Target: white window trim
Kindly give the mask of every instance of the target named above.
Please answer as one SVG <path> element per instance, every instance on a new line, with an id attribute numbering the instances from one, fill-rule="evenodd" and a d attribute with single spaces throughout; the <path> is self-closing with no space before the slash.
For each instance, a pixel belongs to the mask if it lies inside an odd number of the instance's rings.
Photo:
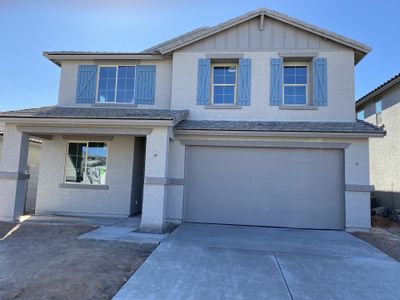
<path id="1" fill-rule="evenodd" d="M 216 63 L 211 65 L 211 93 L 212 105 L 225 106 L 229 106 L 236 105 L 237 103 L 237 90 L 238 70 L 238 64 L 234 63 Z M 235 80 L 235 84 L 214 84 L 214 67 L 235 67 L 236 69 Z M 234 87 L 234 102 L 232 103 L 215 103 L 214 100 L 214 86 L 231 86 L 233 85 Z"/>
<path id="2" fill-rule="evenodd" d="M 107 177 L 108 179 L 107 173 L 108 167 L 109 147 L 109 142 L 105 141 L 91 141 L 73 140 L 69 140 L 71 141 L 67 141 L 67 145 L 65 155 L 64 175 L 63 184 L 80 185 L 103 186 L 107 186 Z M 106 169 L 106 172 L 104 184 L 93 184 L 82 182 L 75 182 L 67 181 L 66 178 L 67 161 L 69 154 L 68 152 L 70 143 L 82 143 L 80 144 L 86 143 L 88 149 L 90 143 L 102 143 L 106 144 L 107 148 L 107 153 L 105 169 Z M 88 155 L 88 150 L 86 153 L 84 170 L 86 171 L 87 169 Z"/>
<path id="3" fill-rule="evenodd" d="M 284 62 L 282 70 L 282 99 L 283 105 L 292 106 L 307 106 L 311 105 L 310 100 L 311 97 L 309 97 L 310 80 L 311 72 L 310 63 L 304 62 Z M 284 68 L 287 67 L 291 67 L 289 66 L 302 67 L 306 67 L 307 69 L 307 83 L 305 84 L 285 84 L 284 81 Z M 285 103 L 285 95 L 284 90 L 285 92 L 285 86 L 306 86 L 306 100 L 305 104 L 295 104 Z"/>
<path id="4" fill-rule="evenodd" d="M 96 103 L 105 104 L 114 104 L 121 105 L 134 104 L 135 102 L 135 92 L 137 76 L 136 67 L 138 66 L 135 64 L 124 64 L 122 65 L 98 65 L 97 79 L 96 86 Z M 134 94 L 132 103 L 124 102 L 117 102 L 116 100 L 118 81 L 118 75 L 119 67 L 135 67 L 135 81 L 133 93 Z M 115 85 L 114 90 L 115 88 L 114 95 L 114 101 L 110 102 L 106 102 L 106 101 L 103 102 L 99 101 L 99 87 L 100 71 L 101 67 L 116 67 L 116 76 Z"/>

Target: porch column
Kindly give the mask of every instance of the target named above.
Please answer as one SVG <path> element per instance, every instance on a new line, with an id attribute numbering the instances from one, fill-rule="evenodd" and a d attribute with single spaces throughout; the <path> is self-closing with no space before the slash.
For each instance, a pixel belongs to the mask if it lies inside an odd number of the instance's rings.
<path id="1" fill-rule="evenodd" d="M 140 229 L 144 232 L 162 232 L 165 226 L 166 214 L 166 189 L 168 165 L 169 139 L 169 132 L 168 127 L 163 127 L 159 128 L 155 128 L 147 137 L 146 146 L 145 171 L 145 176 L 143 194 L 142 216 Z"/>
<path id="2" fill-rule="evenodd" d="M 26 173 L 28 153 L 29 143 L 29 135 L 18 131 L 16 124 L 9 124 L 5 123 L 0 165 L 0 220 L 7 221 L 16 221 L 23 213 L 26 188 L 26 181 L 30 177 Z"/>

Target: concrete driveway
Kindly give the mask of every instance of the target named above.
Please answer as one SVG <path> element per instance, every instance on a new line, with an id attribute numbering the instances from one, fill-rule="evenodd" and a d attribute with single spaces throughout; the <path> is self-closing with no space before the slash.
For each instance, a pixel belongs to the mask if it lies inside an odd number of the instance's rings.
<path id="1" fill-rule="evenodd" d="M 254 227 L 194 224 L 183 224 L 171 234 L 169 238 L 158 247 L 135 274 L 129 280 L 113 299 L 248 299 L 342 299 L 400 299 L 400 264 L 368 244 L 344 232 L 308 230 L 278 229 Z"/>

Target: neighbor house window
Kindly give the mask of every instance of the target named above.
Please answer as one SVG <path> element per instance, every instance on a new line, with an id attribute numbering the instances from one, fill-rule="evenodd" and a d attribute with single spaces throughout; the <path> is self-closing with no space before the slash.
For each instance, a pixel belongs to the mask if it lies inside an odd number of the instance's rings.
<path id="1" fill-rule="evenodd" d="M 107 157 L 108 151 L 107 143 L 103 142 L 69 142 L 68 146 L 65 170 L 65 183 L 75 183 L 99 185 L 105 184 L 106 176 Z"/>
<path id="2" fill-rule="evenodd" d="M 362 111 L 357 112 L 357 120 L 364 120 L 365 118 L 365 114 L 364 110 L 360 110 Z"/>
<path id="3" fill-rule="evenodd" d="M 288 65 L 284 66 L 283 83 L 283 97 L 285 105 L 307 105 L 308 83 L 308 67 L 305 65 Z"/>
<path id="4" fill-rule="evenodd" d="M 236 95 L 237 73 L 237 65 L 213 65 L 212 80 L 212 92 L 213 104 L 235 104 L 236 100 Z"/>
<path id="5" fill-rule="evenodd" d="M 134 101 L 135 71 L 135 66 L 100 66 L 99 69 L 98 88 L 97 97 L 97 101 L 101 103 L 108 103 L 112 102 L 121 103 L 130 103 Z"/>
<path id="6" fill-rule="evenodd" d="M 382 101 L 380 100 L 381 101 L 377 101 L 375 104 L 376 120 L 376 124 L 378 125 L 382 123 Z"/>

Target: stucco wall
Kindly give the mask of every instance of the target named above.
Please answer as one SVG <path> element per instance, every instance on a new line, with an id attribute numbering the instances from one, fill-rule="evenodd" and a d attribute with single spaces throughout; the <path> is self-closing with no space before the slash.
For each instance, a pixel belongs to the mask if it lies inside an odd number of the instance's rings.
<path id="1" fill-rule="evenodd" d="M 276 106 L 269 106 L 270 80 L 270 58 L 279 57 L 279 51 L 251 52 L 244 52 L 244 57 L 252 59 L 251 98 L 251 106 L 245 106 L 240 109 L 212 109 L 196 104 L 197 90 L 197 66 L 199 58 L 205 58 L 208 52 L 187 52 L 179 51 L 173 54 L 173 69 L 172 98 L 171 109 L 190 109 L 189 119 L 234 120 L 269 120 L 276 121 L 280 120 L 291 121 L 355 121 L 354 100 L 354 51 L 342 49 L 318 52 L 318 56 L 327 58 L 328 82 L 328 107 L 320 107 L 316 110 L 283 110 Z"/>
<path id="2" fill-rule="evenodd" d="M 67 145 L 67 141 L 60 136 L 54 136 L 53 140 L 49 141 L 44 141 L 43 145 L 42 160 L 39 176 L 38 192 L 36 210 L 37 214 L 56 213 L 84 215 L 128 216 L 130 211 L 133 161 L 134 141 L 134 137 L 127 137 L 115 136 L 112 141 L 109 141 L 108 150 L 107 172 L 106 183 L 109 187 L 109 190 L 70 188 L 63 188 L 59 185 L 63 183 L 65 160 Z"/>
<path id="3" fill-rule="evenodd" d="M 33 165 L 38 166 L 40 165 L 41 155 L 41 144 L 34 143 L 30 143 L 29 145 L 28 160 L 28 165 Z M 1 159 L 2 146 L 2 142 L 3 138 L 4 137 L 0 136 L 0 157 Z"/>
<path id="4" fill-rule="evenodd" d="M 171 59 L 165 59 L 163 60 L 118 60 L 110 61 L 82 60 L 78 61 L 74 60 L 66 60 L 62 62 L 61 71 L 58 104 L 64 106 L 71 106 L 78 105 L 75 103 L 76 97 L 77 75 L 79 65 L 87 64 L 108 65 L 156 65 L 156 88 L 155 105 L 138 105 L 138 107 L 149 108 L 170 108 L 171 90 L 171 70 L 172 64 Z"/>
<path id="5" fill-rule="evenodd" d="M 376 124 L 375 101 L 382 100 L 382 123 L 387 133 L 383 139 L 371 139 L 370 144 L 370 176 L 371 182 L 375 187 L 375 194 L 377 201 L 377 205 L 381 205 L 395 209 L 400 207 L 400 181 L 399 177 L 400 163 L 400 103 L 400 83 L 384 92 L 377 99 L 373 99 L 365 108 L 366 121 L 371 123 Z"/>
<path id="6" fill-rule="evenodd" d="M 369 164 L 368 143 L 368 139 L 349 139 L 327 138 L 264 138 L 260 137 L 256 138 L 242 137 L 212 137 L 178 136 L 179 139 L 170 144 L 170 159 L 169 176 L 176 178 L 184 178 L 185 150 L 185 146 L 180 142 L 179 138 L 192 139 L 204 139 L 218 141 L 228 140 L 245 141 L 275 141 L 298 142 L 342 143 L 349 144 L 344 150 L 344 162 L 345 166 L 344 171 L 344 183 L 347 185 L 369 185 Z M 345 223 L 347 230 L 364 229 L 370 228 L 370 192 L 345 191 Z M 178 222 L 182 221 L 182 217 L 184 201 L 184 185 L 170 185 L 167 200 L 167 219 L 171 221 Z"/>

